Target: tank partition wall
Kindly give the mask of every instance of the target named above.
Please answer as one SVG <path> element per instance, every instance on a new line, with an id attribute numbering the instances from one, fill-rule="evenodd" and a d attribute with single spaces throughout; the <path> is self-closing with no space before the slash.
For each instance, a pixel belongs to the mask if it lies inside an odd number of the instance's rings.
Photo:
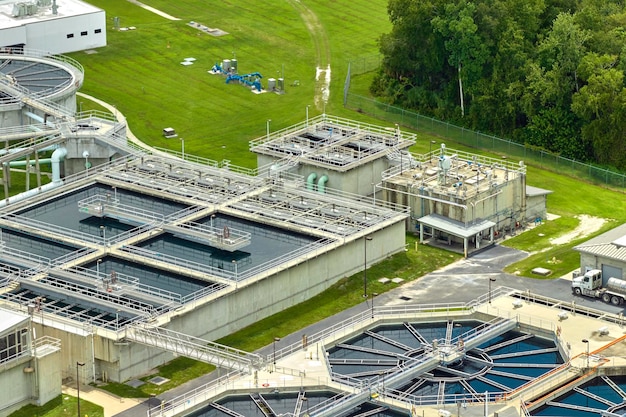
<path id="1" fill-rule="evenodd" d="M 239 282 L 238 288 L 227 297 L 216 298 L 202 305 L 198 302 L 194 311 L 173 318 L 167 327 L 175 331 L 210 340 L 216 340 L 257 321 L 308 299 L 321 292 L 342 278 L 362 270 L 364 265 L 364 239 L 360 237 L 351 237 L 344 242 L 334 241 L 313 252 L 304 253 L 298 258 L 277 264 L 273 268 L 259 271 L 245 280 Z M 405 243 L 403 229 L 403 222 L 399 222 L 371 233 L 372 240 L 368 241 L 367 256 L 368 264 L 377 262 L 396 252 L 403 251 Z M 210 327 L 205 320 L 193 320 L 192 317 L 211 317 Z"/>
<path id="2" fill-rule="evenodd" d="M 209 340 L 215 340 L 268 316 L 312 297 L 345 276 L 361 270 L 363 266 L 363 238 L 357 238 L 344 244 L 332 242 L 313 252 L 305 253 L 300 257 L 266 270 L 239 282 L 236 288 L 229 288 L 230 294 L 224 298 L 221 291 L 207 293 L 201 298 L 189 300 L 191 308 L 169 312 L 159 320 L 169 329 Z M 152 347 L 123 342 L 124 331 L 121 327 L 119 333 L 110 328 L 69 321 L 65 323 L 60 317 L 49 318 L 42 316 L 46 325 L 41 331 L 61 339 L 65 347 L 63 361 L 65 371 L 70 373 L 75 355 L 88 364 L 85 374 L 87 379 L 104 378 L 120 382 L 141 374 L 172 359 L 174 354 Z M 391 249 L 395 252 L 404 250 L 403 224 L 400 222 L 372 234 L 373 239 L 368 242 L 368 261 L 373 263 L 385 258 Z"/>
<path id="3" fill-rule="evenodd" d="M 522 399 L 522 408 L 526 416 L 557 415 L 588 416 L 623 416 L 626 411 L 626 366 L 613 366 L 607 363 L 602 366 L 598 366 L 587 372 L 582 368 L 576 373 L 572 373 L 567 381 L 548 389 L 537 399 L 529 401 L 525 398 Z"/>

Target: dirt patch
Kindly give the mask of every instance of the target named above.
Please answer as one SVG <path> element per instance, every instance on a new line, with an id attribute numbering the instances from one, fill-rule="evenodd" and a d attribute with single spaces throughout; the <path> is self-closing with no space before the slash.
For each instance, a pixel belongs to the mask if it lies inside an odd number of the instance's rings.
<path id="1" fill-rule="evenodd" d="M 597 231 L 608 221 L 605 219 L 587 215 L 580 215 L 575 217 L 581 220 L 579 224 L 573 231 L 549 240 L 552 245 L 562 245 L 568 243 L 573 240 L 585 237 Z"/>

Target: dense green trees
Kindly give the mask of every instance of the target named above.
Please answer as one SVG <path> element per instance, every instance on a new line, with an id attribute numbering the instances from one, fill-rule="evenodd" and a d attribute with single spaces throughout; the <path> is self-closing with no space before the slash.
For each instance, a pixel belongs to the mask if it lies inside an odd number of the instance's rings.
<path id="1" fill-rule="evenodd" d="M 470 128 L 487 131 L 559 153 L 566 157 L 606 164 L 626 170 L 626 93 L 624 75 L 626 68 L 626 6 L 621 0 L 389 0 L 388 13 L 393 26 L 392 31 L 381 36 L 379 43 L 384 62 L 371 87 L 372 92 L 392 102 L 435 117 L 453 120 Z"/>

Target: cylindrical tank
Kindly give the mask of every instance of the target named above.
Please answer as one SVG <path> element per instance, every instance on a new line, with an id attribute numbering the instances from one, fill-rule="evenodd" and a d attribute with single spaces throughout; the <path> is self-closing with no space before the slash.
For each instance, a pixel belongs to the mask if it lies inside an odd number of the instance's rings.
<path id="1" fill-rule="evenodd" d="M 226 59 L 222 61 L 222 69 L 225 71 L 229 71 L 231 67 L 231 61 L 228 59 Z"/>
<path id="2" fill-rule="evenodd" d="M 284 91 L 284 79 L 282 78 L 278 78 L 278 88 L 280 91 Z"/>
<path id="3" fill-rule="evenodd" d="M 606 286 L 609 290 L 617 292 L 624 294 L 626 294 L 626 280 L 624 280 L 617 278 L 611 277 L 607 282 Z"/>
<path id="4" fill-rule="evenodd" d="M 269 78 L 268 81 L 268 90 L 270 91 L 274 91 L 276 87 L 276 79 L 272 78 Z"/>
<path id="5" fill-rule="evenodd" d="M 231 62 L 232 73 L 237 74 L 237 61 L 236 59 L 232 59 Z"/>

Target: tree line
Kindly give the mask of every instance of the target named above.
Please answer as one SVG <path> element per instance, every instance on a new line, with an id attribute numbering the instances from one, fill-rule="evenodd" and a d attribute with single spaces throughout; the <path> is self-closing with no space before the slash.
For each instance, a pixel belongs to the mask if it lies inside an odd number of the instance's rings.
<path id="1" fill-rule="evenodd" d="M 626 91 L 624 80 L 626 65 L 626 6 L 620 0 L 389 0 L 388 12 L 392 25 L 391 32 L 380 36 L 379 43 L 384 63 L 370 86 L 372 93 L 392 103 L 441 119 L 450 120 L 472 129 L 490 133 L 551 151 L 568 158 L 608 165 L 626 171 Z"/>

